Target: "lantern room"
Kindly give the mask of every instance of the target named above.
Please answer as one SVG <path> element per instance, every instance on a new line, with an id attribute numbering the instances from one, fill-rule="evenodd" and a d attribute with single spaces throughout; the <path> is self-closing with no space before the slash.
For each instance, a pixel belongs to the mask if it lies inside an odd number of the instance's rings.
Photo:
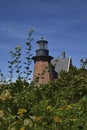
<path id="1" fill-rule="evenodd" d="M 44 40 L 43 36 L 38 42 L 37 40 L 37 45 L 36 56 L 48 56 L 49 54 L 48 45 L 48 41 Z"/>

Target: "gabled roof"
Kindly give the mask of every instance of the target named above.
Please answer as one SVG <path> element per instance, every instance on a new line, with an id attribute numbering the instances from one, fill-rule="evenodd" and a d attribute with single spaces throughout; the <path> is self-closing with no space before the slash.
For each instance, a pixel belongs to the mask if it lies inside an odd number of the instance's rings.
<path id="1" fill-rule="evenodd" d="M 54 67 L 55 69 L 54 70 L 58 73 L 62 70 L 66 71 L 67 73 L 69 71 L 71 64 L 72 66 L 72 61 L 70 57 L 66 58 L 62 58 L 54 59 L 51 61 L 51 63 Z"/>

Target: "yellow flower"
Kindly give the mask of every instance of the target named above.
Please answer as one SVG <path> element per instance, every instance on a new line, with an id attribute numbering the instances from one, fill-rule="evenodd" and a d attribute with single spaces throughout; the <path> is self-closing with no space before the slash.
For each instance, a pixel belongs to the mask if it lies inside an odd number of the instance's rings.
<path id="1" fill-rule="evenodd" d="M 23 128 L 20 128 L 20 130 L 25 130 L 25 127 L 21 127 Z"/>
<path id="2" fill-rule="evenodd" d="M 79 105 L 78 110 L 81 110 L 81 106 L 80 107 Z"/>
<path id="3" fill-rule="evenodd" d="M 18 113 L 16 114 L 22 115 L 24 112 L 25 114 L 27 110 L 24 108 L 20 108 L 19 110 L 18 108 Z"/>
<path id="4" fill-rule="evenodd" d="M 66 100 L 61 100 L 65 103 L 66 103 Z"/>
<path id="5" fill-rule="evenodd" d="M 67 108 L 65 109 L 72 109 L 72 106 L 71 105 L 67 105 Z"/>
<path id="6" fill-rule="evenodd" d="M 35 121 L 38 123 L 40 123 L 42 119 L 42 117 L 40 116 L 35 116 Z"/>
<path id="7" fill-rule="evenodd" d="M 12 127 L 11 130 L 16 130 L 16 128 L 14 127 Z"/>
<path id="8" fill-rule="evenodd" d="M 59 110 L 64 110 L 66 108 L 63 106 L 59 108 L 57 109 Z"/>
<path id="9" fill-rule="evenodd" d="M 24 122 L 23 126 L 26 127 L 28 126 L 31 127 L 33 126 L 33 124 L 32 120 L 31 120 L 27 118 L 23 120 L 25 121 Z"/>
<path id="10" fill-rule="evenodd" d="M 50 106 L 51 105 L 47 106 L 47 110 L 52 111 L 54 109 Z"/>
<path id="11" fill-rule="evenodd" d="M 51 109 L 51 106 L 47 106 L 47 110 Z"/>
<path id="12" fill-rule="evenodd" d="M 1 109 L 0 111 L 0 117 L 1 119 L 4 115 L 4 113 Z"/>
<path id="13" fill-rule="evenodd" d="M 70 121 L 75 122 L 77 120 L 74 118 L 69 119 Z"/>
<path id="14" fill-rule="evenodd" d="M 10 90 L 4 90 L 1 94 L 0 99 L 4 101 L 7 100 L 11 99 L 12 96 L 11 95 L 9 91 Z"/>
<path id="15" fill-rule="evenodd" d="M 54 116 L 54 121 L 57 123 L 61 123 L 62 121 L 62 119 L 58 116 Z"/>
<path id="16" fill-rule="evenodd" d="M 30 120 L 26 118 L 25 120 L 24 118 L 24 126 L 29 126 L 30 122 Z"/>

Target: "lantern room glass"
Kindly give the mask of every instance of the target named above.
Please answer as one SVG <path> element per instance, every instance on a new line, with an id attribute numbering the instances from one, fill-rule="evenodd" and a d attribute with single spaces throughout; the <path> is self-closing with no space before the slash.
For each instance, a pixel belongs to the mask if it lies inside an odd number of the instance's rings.
<path id="1" fill-rule="evenodd" d="M 46 50 L 48 49 L 47 43 L 41 42 L 36 44 L 39 44 L 37 45 L 37 49 L 41 49 Z"/>

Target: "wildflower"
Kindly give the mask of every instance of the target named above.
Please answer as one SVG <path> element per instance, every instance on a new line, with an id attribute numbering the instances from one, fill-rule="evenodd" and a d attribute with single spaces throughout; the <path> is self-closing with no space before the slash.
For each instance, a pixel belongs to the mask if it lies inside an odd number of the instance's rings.
<path id="1" fill-rule="evenodd" d="M 14 127 L 12 127 L 11 130 L 16 130 L 16 128 Z"/>
<path id="2" fill-rule="evenodd" d="M 24 112 L 25 114 L 27 110 L 24 108 L 20 108 L 19 110 L 18 108 L 18 113 L 16 114 L 22 115 Z"/>
<path id="3" fill-rule="evenodd" d="M 0 118 L 3 118 L 4 114 L 4 113 L 1 109 L 0 111 Z"/>
<path id="4" fill-rule="evenodd" d="M 54 116 L 54 121 L 57 123 L 61 123 L 62 121 L 60 117 L 58 116 Z"/>
<path id="5" fill-rule="evenodd" d="M 35 116 L 35 121 L 38 123 L 40 123 L 42 119 L 42 117 L 40 116 Z"/>
<path id="6" fill-rule="evenodd" d="M 79 105 L 78 110 L 81 110 L 81 106 L 80 107 Z"/>
<path id="7" fill-rule="evenodd" d="M 61 100 L 65 103 L 66 103 L 66 100 Z"/>
<path id="8" fill-rule="evenodd" d="M 26 118 L 24 121 L 24 126 L 29 126 L 30 122 L 30 120 Z"/>
<path id="9" fill-rule="evenodd" d="M 72 106 L 71 105 L 67 105 L 67 108 L 65 109 L 72 109 Z"/>
<path id="10" fill-rule="evenodd" d="M 23 128 L 20 128 L 20 130 L 25 130 L 25 127 L 21 127 Z"/>
<path id="11" fill-rule="evenodd" d="M 64 110 L 66 108 L 63 106 L 59 108 L 57 109 L 59 110 Z"/>
<path id="12" fill-rule="evenodd" d="M 51 106 L 47 106 L 47 110 L 51 109 Z"/>
<path id="13" fill-rule="evenodd" d="M 31 127 L 33 126 L 33 123 L 31 119 L 27 119 L 27 117 L 24 121 L 24 122 L 23 126 L 26 127 L 28 126 Z"/>
<path id="14" fill-rule="evenodd" d="M 47 106 L 47 110 L 52 111 L 54 109 L 50 106 L 51 105 Z"/>
<path id="15" fill-rule="evenodd" d="M 1 94 L 0 99 L 4 101 L 7 100 L 11 99 L 12 96 L 11 95 L 9 91 L 10 90 L 4 90 Z"/>
<path id="16" fill-rule="evenodd" d="M 75 122 L 77 120 L 74 118 L 69 119 L 70 121 Z"/>

